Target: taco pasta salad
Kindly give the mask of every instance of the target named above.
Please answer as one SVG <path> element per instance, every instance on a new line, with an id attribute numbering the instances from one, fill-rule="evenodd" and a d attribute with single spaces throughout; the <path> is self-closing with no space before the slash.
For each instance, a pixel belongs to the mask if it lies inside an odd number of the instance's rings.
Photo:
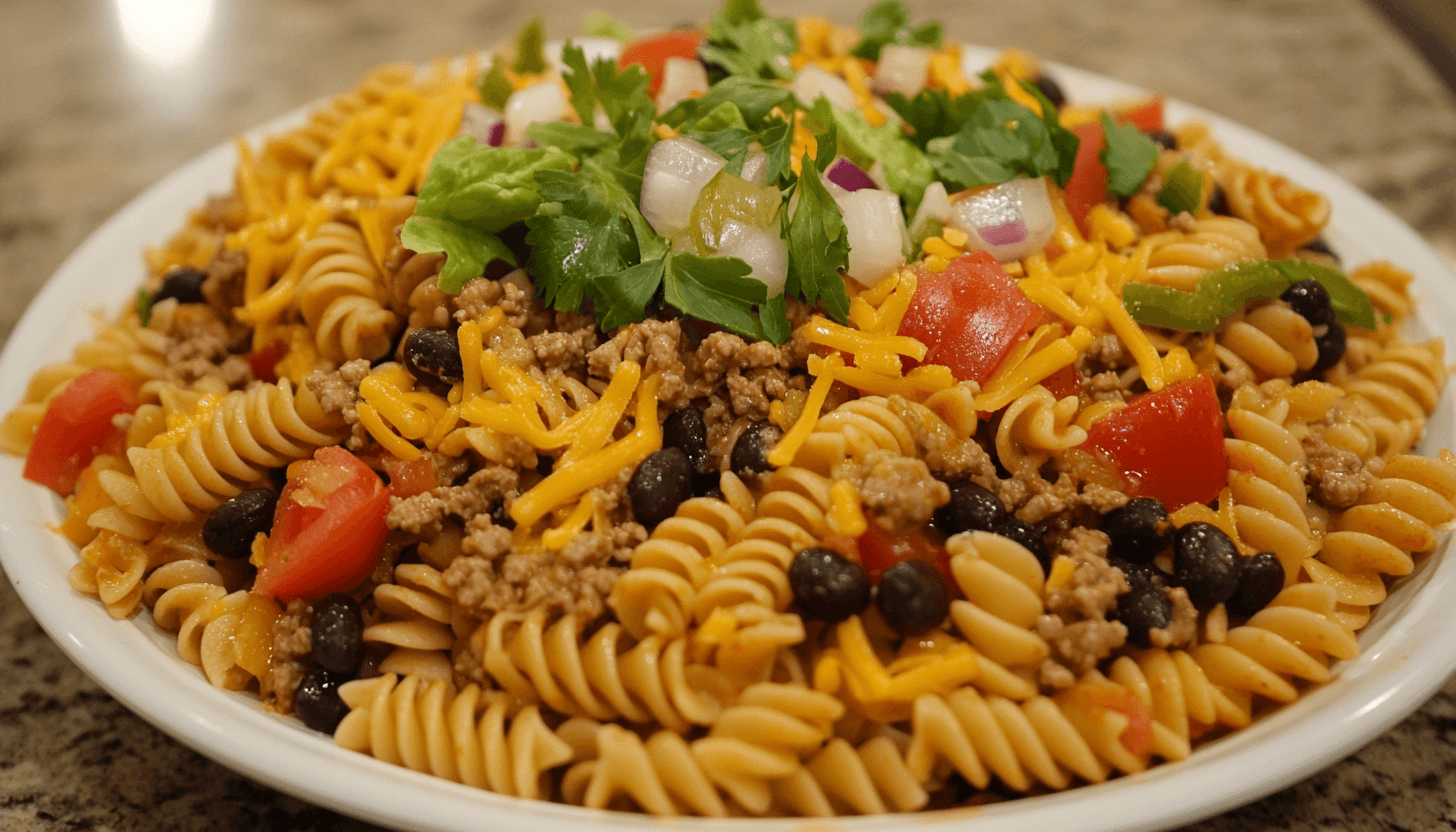
<path id="1" fill-rule="evenodd" d="M 1331 211 L 1324 196 L 1224 149 L 1206 125 L 1164 123 L 1162 99 L 1072 102 L 1033 57 L 1012 51 L 974 68 L 934 22 L 914 21 L 899 0 L 874 4 L 855 27 L 771 16 L 751 0 L 731 0 L 702 28 L 551 43 L 536 23 L 496 54 L 421 67 L 385 65 L 258 146 L 239 139 L 234 181 L 149 252 L 136 304 L 103 321 L 67 362 L 41 368 L 0 425 L 0 448 L 26 458 L 24 476 L 65 498 L 63 534 L 80 548 L 69 582 L 121 620 L 145 611 L 214 686 L 247 692 L 358 753 L 507 795 L 666 815 L 813 815 L 915 811 L 1047 793 L 1173 762 L 1330 679 L 1396 577 L 1409 573 L 1456 518 L 1456 460 L 1413 453 L 1447 375 L 1442 341 L 1407 340 L 1411 275 L 1389 262 L 1344 263 L 1322 236 Z"/>

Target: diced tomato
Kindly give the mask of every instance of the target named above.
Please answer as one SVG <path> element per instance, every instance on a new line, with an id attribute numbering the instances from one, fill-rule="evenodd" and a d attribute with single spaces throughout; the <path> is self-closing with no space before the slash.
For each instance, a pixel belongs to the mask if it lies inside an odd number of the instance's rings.
<path id="1" fill-rule="evenodd" d="M 944 548 L 936 546 L 918 533 L 896 537 L 885 534 L 872 525 L 856 541 L 860 564 L 872 582 L 877 584 L 885 571 L 899 562 L 907 560 L 921 560 L 931 563 L 946 579 L 949 586 L 955 586 L 950 568 L 948 554 Z"/>
<path id="2" fill-rule="evenodd" d="M 1078 684 L 1076 693 L 1084 697 L 1086 704 L 1093 708 L 1119 713 L 1127 718 L 1128 724 L 1119 735 L 1119 741 L 1129 753 L 1139 756 L 1147 755 L 1152 750 L 1152 727 L 1153 721 L 1150 707 L 1132 691 L 1104 683 L 1100 684 Z"/>
<path id="3" fill-rule="evenodd" d="M 1145 103 L 1121 109 L 1115 115 L 1115 120 L 1121 123 L 1134 125 L 1141 131 L 1145 133 L 1153 133 L 1164 129 L 1164 101 L 1162 97 L 1155 97 Z"/>
<path id="4" fill-rule="evenodd" d="M 391 494 L 396 497 L 403 498 L 429 492 L 440 485 L 433 463 L 427 458 L 423 457 L 407 462 L 386 453 L 381 458 L 382 467 L 388 475 Z"/>
<path id="5" fill-rule="evenodd" d="M 922 363 L 947 365 L 957 380 L 986 381 L 1018 342 L 1034 330 L 1043 312 L 1005 272 L 999 263 L 986 251 L 977 251 L 955 258 L 939 275 L 922 267 L 918 270 L 916 291 L 898 330 L 899 334 L 917 338 L 929 348 Z"/>
<path id="6" fill-rule="evenodd" d="M 1228 471 L 1224 441 L 1224 421 L 1213 383 L 1206 375 L 1144 395 L 1092 425 L 1082 449 L 1116 469 L 1124 478 L 1129 496 L 1157 498 L 1170 512 L 1190 503 L 1206 503 L 1214 499 L 1226 484 Z"/>
<path id="7" fill-rule="evenodd" d="M 265 552 L 266 558 L 258 573 L 254 591 L 262 595 L 287 600 L 346 590 L 356 586 L 373 571 L 387 533 L 385 521 L 391 491 L 371 469 L 349 452 L 337 446 L 320 447 L 312 459 L 295 462 L 288 467 L 286 486 L 280 496 Z"/>
<path id="8" fill-rule="evenodd" d="M 619 66 L 624 67 L 640 63 L 649 75 L 648 93 L 655 97 L 661 86 L 664 66 L 667 59 L 673 57 L 696 59 L 697 50 L 704 36 L 696 30 L 674 30 L 637 39 L 626 45 L 618 59 Z"/>
<path id="9" fill-rule="evenodd" d="M 1071 396 L 1080 395 L 1082 386 L 1082 377 L 1074 363 L 1064 367 L 1042 381 L 1041 384 L 1059 400 Z"/>
<path id="10" fill-rule="evenodd" d="M 289 347 L 284 341 L 274 341 L 265 348 L 249 353 L 244 356 L 251 368 L 255 378 L 268 383 L 276 383 L 279 379 L 276 370 L 276 365 L 286 356 Z"/>
<path id="11" fill-rule="evenodd" d="M 1085 234 L 1089 233 L 1087 223 L 1091 208 L 1106 201 L 1108 193 L 1108 170 L 1098 156 L 1105 145 L 1105 140 L 1102 123 L 1098 120 L 1070 127 L 1080 140 L 1074 163 L 1073 171 L 1063 191 L 1065 201 L 1068 211 L 1080 230 Z"/>
<path id="12" fill-rule="evenodd" d="M 119 371 L 108 368 L 95 368 L 75 378 L 52 399 L 36 430 L 23 472 L 25 478 L 49 488 L 64 497 L 74 490 L 81 472 L 91 463 L 100 448 L 120 432 L 112 420 L 118 414 L 134 412 L 139 404 L 137 388 L 129 378 Z"/>

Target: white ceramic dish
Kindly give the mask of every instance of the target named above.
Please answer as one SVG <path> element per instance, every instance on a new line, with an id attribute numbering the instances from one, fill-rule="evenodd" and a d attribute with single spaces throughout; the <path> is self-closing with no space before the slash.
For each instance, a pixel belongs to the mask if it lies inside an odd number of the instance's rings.
<path id="1" fill-rule="evenodd" d="M 7 457 L 0 460 L 0 562 L 34 616 L 72 659 L 126 706 L 183 743 L 250 777 L 317 804 L 388 826 L 421 830 L 475 830 L 487 818 L 492 829 L 560 832 L 649 827 L 764 832 L 808 828 L 802 820 L 669 821 L 505 798 L 413 772 L 335 747 L 329 738 L 261 710 L 255 698 L 212 689 L 198 669 L 176 658 L 174 637 L 155 628 L 144 612 L 130 622 L 113 622 L 98 602 L 71 591 L 64 576 L 77 557 L 72 547 L 45 527 L 61 519 L 61 503 L 46 490 L 21 480 L 21 460 Z M 1339 667 L 1335 680 L 1251 727 L 1198 749 L 1190 760 L 1100 785 L 993 806 L 881 818 L 814 822 L 814 828 L 1004 830 L 1151 830 L 1192 822 L 1261 797 L 1304 778 L 1356 750 L 1420 706 L 1456 669 L 1456 563 L 1446 542 L 1394 591 L 1361 637 L 1361 656 Z M 178 170 L 116 214 L 67 260 L 30 307 L 0 358 L 0 408 L 17 402 L 33 369 L 67 356 L 72 345 L 90 334 L 89 312 L 111 313 L 130 298 L 141 278 L 140 251 L 179 228 L 189 207 L 230 186 L 234 154 L 230 144 L 216 148 Z M 1417 333 L 1456 337 L 1456 279 L 1421 238 L 1367 196 L 1306 158 L 1256 133 L 1172 100 L 1167 107 L 1170 124 L 1197 117 L 1209 121 L 1228 150 L 1329 195 L 1335 215 L 1326 237 L 1349 264 L 1385 257 L 1417 274 Z M 1139 93 L 1131 87 L 1064 67 L 1052 68 L 1075 102 L 1109 101 Z M 1456 445 L 1456 409 L 1448 392 L 1429 424 L 1423 451 Z M 301 119 L 301 111 L 257 129 L 252 141 Z M 970 48 L 967 66 L 984 67 L 994 53 Z"/>

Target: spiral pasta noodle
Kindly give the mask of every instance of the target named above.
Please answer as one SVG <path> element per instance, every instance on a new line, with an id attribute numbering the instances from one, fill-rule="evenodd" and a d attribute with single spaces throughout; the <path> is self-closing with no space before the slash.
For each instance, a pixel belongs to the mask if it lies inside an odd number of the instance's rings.
<path id="1" fill-rule="evenodd" d="M 384 304 L 384 278 L 370 258 L 363 237 L 357 229 L 344 223 L 330 222 L 322 225 L 303 243 L 292 267 L 300 272 L 297 282 L 298 307 L 306 323 L 314 333 L 316 346 L 321 357 L 338 363 L 358 358 L 373 360 L 384 356 L 392 345 L 397 318 Z"/>
<path id="2" fill-rule="evenodd" d="M 153 620 L 160 628 L 176 632 L 178 657 L 201 668 L 210 683 L 217 687 L 233 690 L 244 689 L 253 679 L 262 677 L 268 671 L 271 648 L 271 626 L 279 611 L 273 602 L 240 589 L 230 593 L 224 585 L 222 575 L 210 566 L 196 561 L 182 560 L 159 567 L 148 576 L 145 590 L 156 598 L 151 607 Z"/>
<path id="3" fill-rule="evenodd" d="M 1268 253 L 1257 228 L 1240 218 L 1215 216 L 1196 220 L 1192 232 L 1169 231 L 1144 238 L 1139 245 L 1139 252 L 1132 262 L 1132 270 L 1127 276 L 1128 280 L 1156 283 L 1190 291 L 1195 282 L 1207 272 L 1243 259 L 1265 257 Z"/>
<path id="4" fill-rule="evenodd" d="M 1234 159 L 1225 158 L 1215 167 L 1215 177 L 1223 189 L 1233 214 L 1256 227 L 1264 247 L 1272 257 L 1286 257 L 1316 238 L 1324 228 L 1330 218 L 1330 204 L 1324 196 L 1290 182 L 1287 178 Z"/>
<path id="5" fill-rule="evenodd" d="M 365 626 L 361 637 L 364 643 L 385 648 L 389 651 L 379 663 L 380 670 L 405 676 L 413 674 L 429 679 L 449 679 L 453 673 L 448 652 L 456 641 L 456 609 L 453 604 L 453 594 L 438 570 L 425 564 L 398 564 L 395 568 L 392 582 L 379 584 L 371 594 L 376 608 L 385 619 Z"/>

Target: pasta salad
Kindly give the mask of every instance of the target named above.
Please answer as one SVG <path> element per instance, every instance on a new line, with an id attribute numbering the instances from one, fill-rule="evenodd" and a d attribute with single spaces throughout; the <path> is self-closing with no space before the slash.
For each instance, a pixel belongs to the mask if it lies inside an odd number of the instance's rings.
<path id="1" fill-rule="evenodd" d="M 69 582 L 121 619 L 145 609 L 214 686 L 245 691 L 356 752 L 506 795 L 665 815 L 825 815 L 934 809 L 1060 790 L 1174 761 L 1330 679 L 1396 577 L 1409 573 L 1456 518 L 1456 462 L 1412 453 L 1445 382 L 1444 344 L 1407 340 L 1411 275 L 1387 262 L 1344 264 L 1322 237 L 1330 206 L 1321 195 L 1226 152 L 1203 124 L 1164 124 L 1162 99 L 1072 103 L 1033 57 L 1010 51 L 973 73 L 936 23 L 916 23 L 898 0 L 874 4 L 853 29 L 731 0 L 702 28 L 549 44 L 536 23 L 498 54 L 426 67 L 386 65 L 257 148 L 239 140 L 234 186 L 193 211 L 182 230 L 146 255 L 148 277 L 136 300 L 63 363 L 42 368 L 0 426 L 0 448 L 26 457 L 25 476 L 65 498 L 63 534 L 80 548 Z"/>

